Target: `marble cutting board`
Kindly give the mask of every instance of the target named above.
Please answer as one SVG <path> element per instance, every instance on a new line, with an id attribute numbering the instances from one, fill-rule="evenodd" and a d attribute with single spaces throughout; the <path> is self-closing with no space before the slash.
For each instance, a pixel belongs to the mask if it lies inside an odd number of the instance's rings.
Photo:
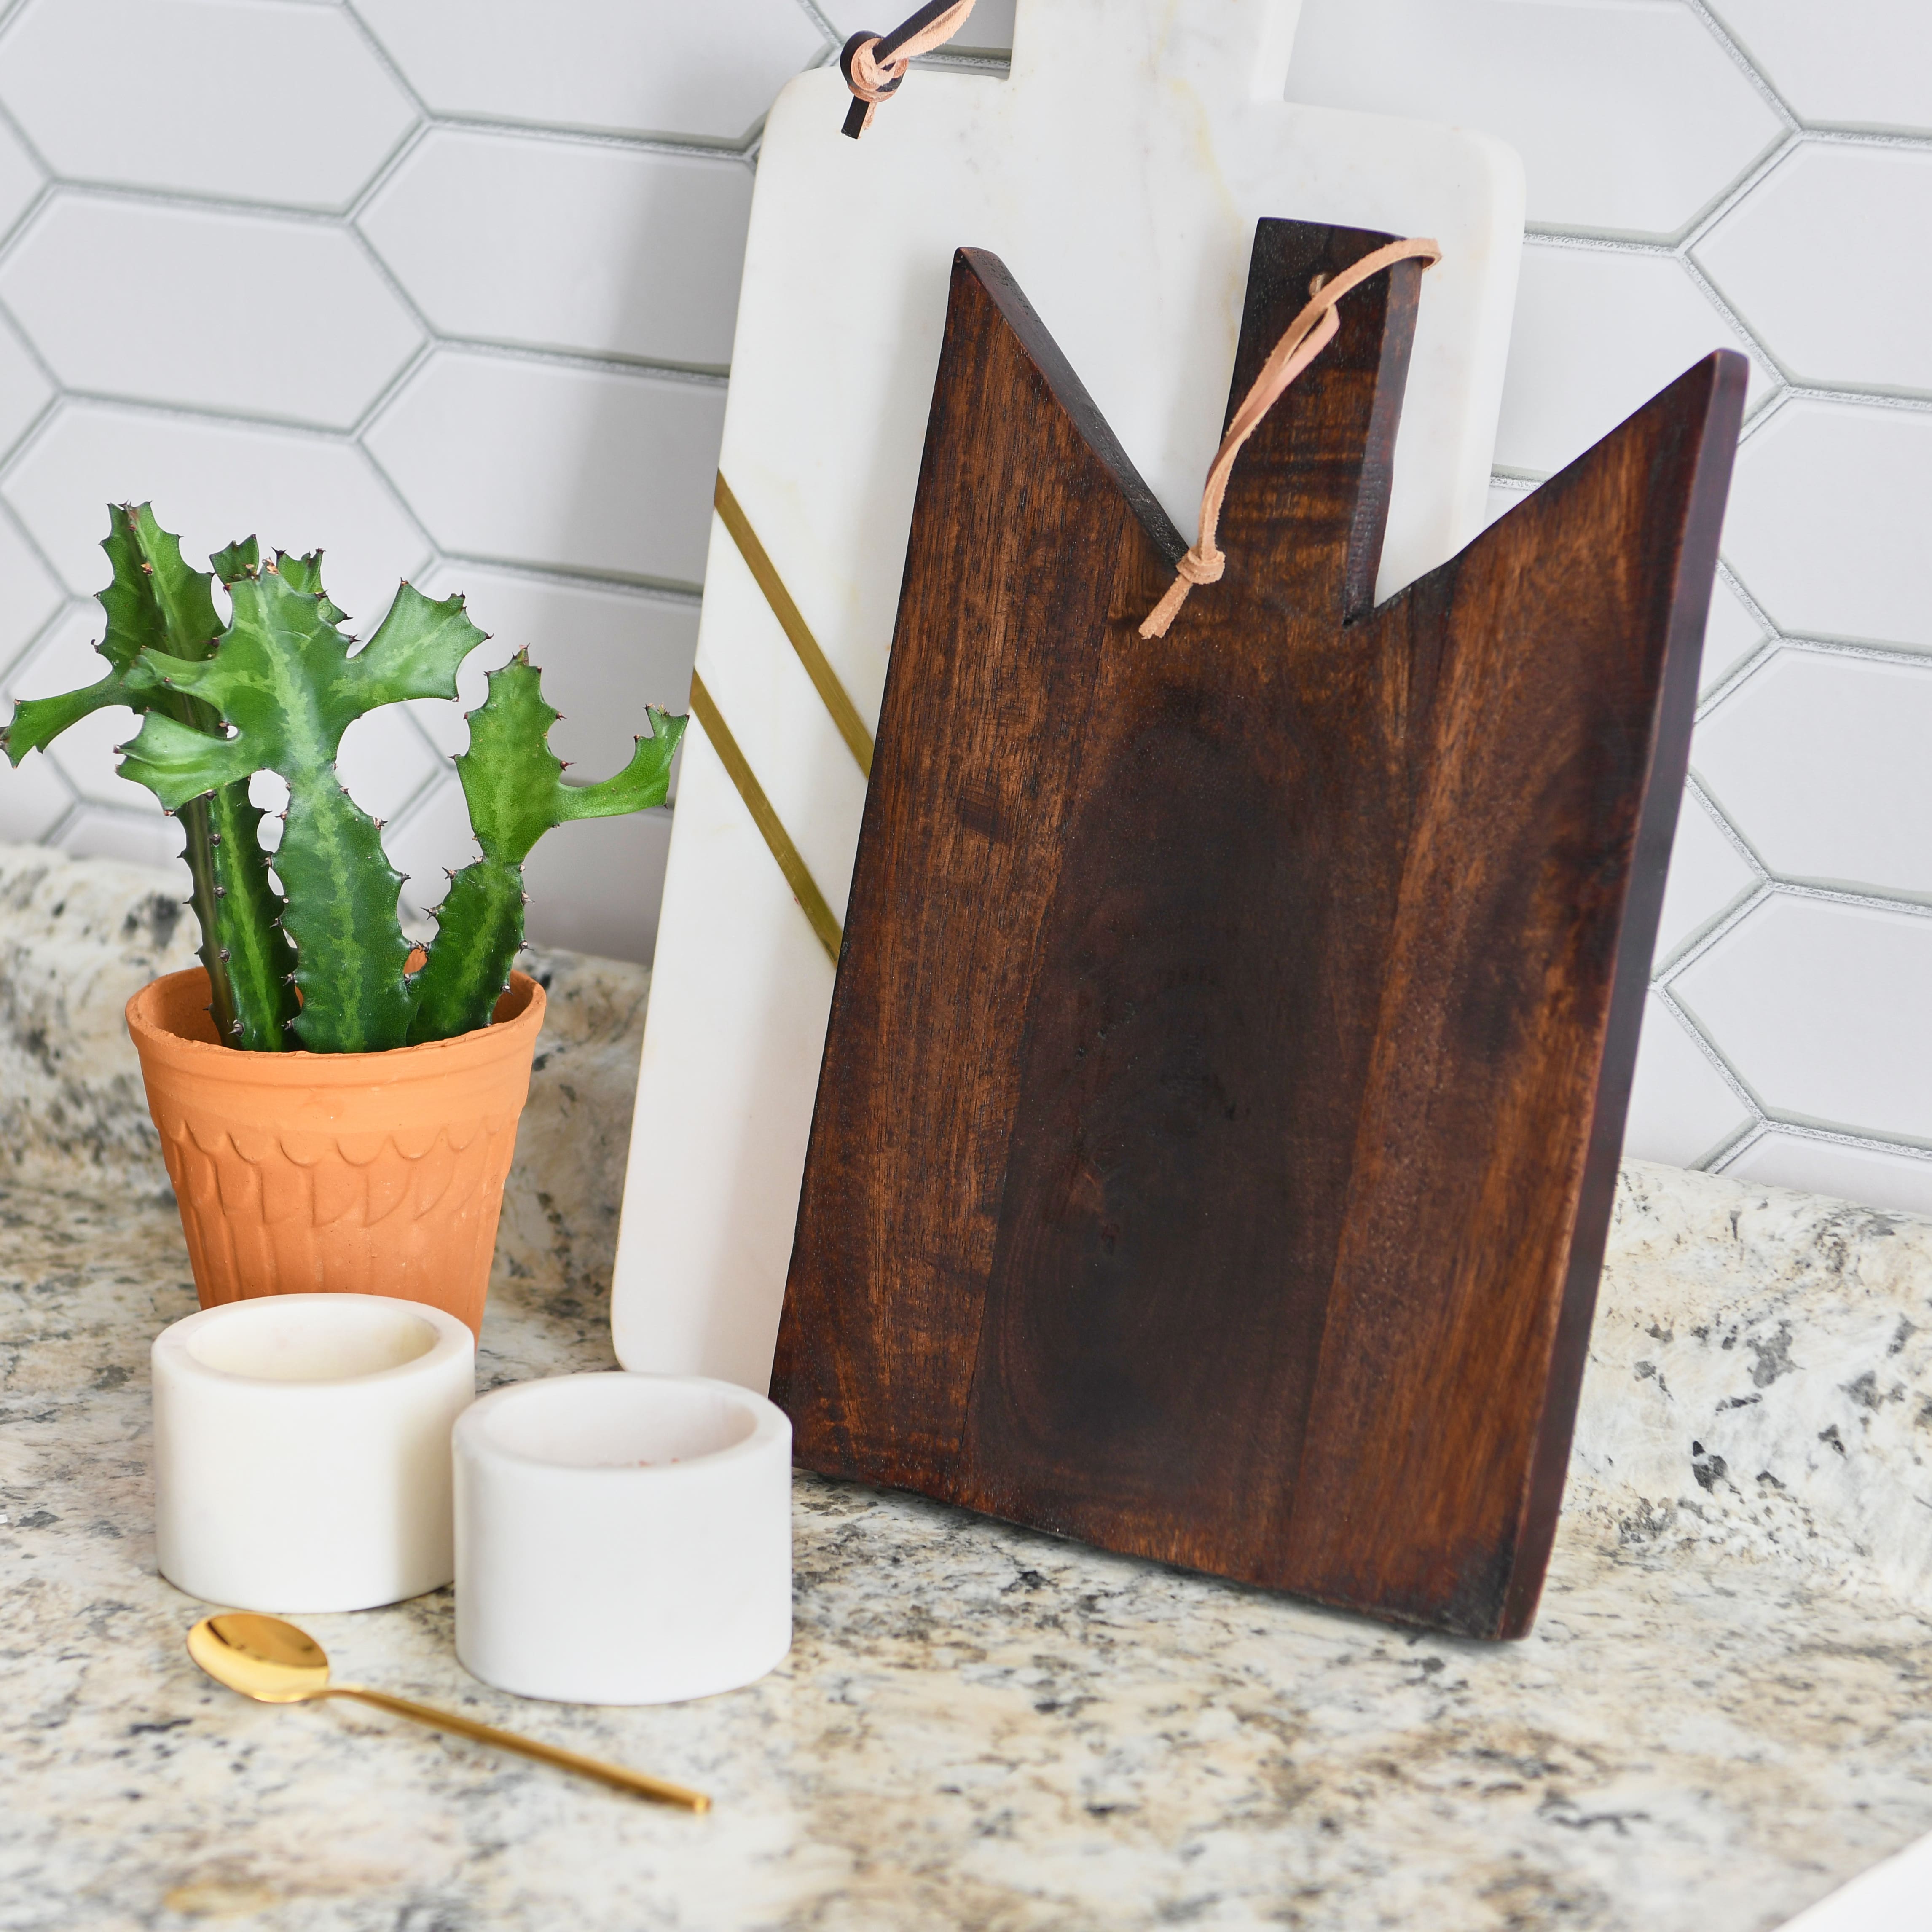
<path id="1" fill-rule="evenodd" d="M 839 133 L 848 97 L 835 70 L 803 75 L 782 93 L 767 123 L 753 209 L 720 466 L 740 528 L 714 519 L 693 700 L 668 872 L 614 1289 L 613 1339 L 626 1368 L 716 1375 L 762 1390 L 767 1385 L 864 790 L 863 748 L 882 692 L 954 248 L 991 248 L 1018 277 L 1167 512 L 1191 534 L 1201 481 L 1220 432 L 1256 220 L 1276 214 L 1436 237 L 1444 250 L 1423 296 L 1378 590 L 1384 596 L 1450 556 L 1480 529 L 1521 241 L 1522 170 L 1507 147 L 1471 131 L 1288 105 L 1281 100 L 1299 0 L 1020 0 L 1010 79 L 920 68 L 856 143 Z M 844 731 L 825 697 L 827 668 L 850 701 Z M 794 851 L 791 882 L 776 859 L 772 824 Z"/>

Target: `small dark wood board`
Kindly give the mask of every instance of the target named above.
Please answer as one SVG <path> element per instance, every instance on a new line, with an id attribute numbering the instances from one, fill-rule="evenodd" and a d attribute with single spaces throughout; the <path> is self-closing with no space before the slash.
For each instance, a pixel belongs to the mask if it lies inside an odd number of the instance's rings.
<path id="1" fill-rule="evenodd" d="M 806 1467 L 925 1493 L 1028 1526 L 1393 1618 L 1488 1638 L 1521 1635 L 1532 1622 L 1558 1511 L 1655 930 L 1687 756 L 1699 657 L 1746 380 L 1744 358 L 1722 352 L 1698 365 L 1446 565 L 1377 610 L 1372 596 L 1421 271 L 1405 262 L 1345 300 L 1339 338 L 1267 418 L 1236 464 L 1220 530 L 1227 574 L 1192 595 L 1165 640 L 1136 635 L 1184 546 L 1001 263 L 958 254 L 808 1160 L 773 1384 Z M 1275 221 L 1258 232 L 1230 410 L 1310 287 L 1389 237 Z"/>

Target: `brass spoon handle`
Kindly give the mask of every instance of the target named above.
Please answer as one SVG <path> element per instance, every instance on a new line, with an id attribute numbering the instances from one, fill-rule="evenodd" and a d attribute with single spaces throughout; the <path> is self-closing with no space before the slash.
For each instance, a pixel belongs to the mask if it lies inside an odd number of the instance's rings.
<path id="1" fill-rule="evenodd" d="M 700 1813 L 710 1809 L 710 1800 L 705 1794 L 622 1767 L 556 1747 L 380 1691 L 359 1686 L 332 1684 L 319 1695 L 350 1697 L 435 1728 L 572 1771 L 641 1797 Z"/>

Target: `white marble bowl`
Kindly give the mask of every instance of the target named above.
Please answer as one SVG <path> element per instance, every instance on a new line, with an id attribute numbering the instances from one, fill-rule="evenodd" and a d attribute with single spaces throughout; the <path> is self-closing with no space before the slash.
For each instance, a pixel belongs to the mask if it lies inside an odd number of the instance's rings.
<path id="1" fill-rule="evenodd" d="M 358 1294 L 314 1294 L 255 1297 L 206 1309 L 170 1326 L 152 1346 L 158 1565 L 163 1576 L 189 1594 L 230 1607 L 267 1612 L 340 1612 L 388 1604 L 442 1587 L 454 1576 L 450 1442 L 453 1424 L 474 1398 L 474 1339 L 464 1322 L 428 1304 Z"/>
<path id="2" fill-rule="evenodd" d="M 604 1372 L 557 1377 L 502 1388 L 475 1404 L 454 1431 L 458 1657 L 473 1675 L 496 1688 L 527 1696 L 586 1704 L 640 1704 L 681 1701 L 740 1687 L 766 1673 L 786 1654 L 791 1638 L 790 1423 L 772 1403 L 738 1386 L 705 1378 Z"/>

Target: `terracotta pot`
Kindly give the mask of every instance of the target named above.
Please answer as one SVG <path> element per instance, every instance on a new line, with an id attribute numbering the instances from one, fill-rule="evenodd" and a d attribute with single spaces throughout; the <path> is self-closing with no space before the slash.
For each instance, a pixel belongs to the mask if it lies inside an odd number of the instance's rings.
<path id="1" fill-rule="evenodd" d="M 501 1204 L 546 1001 L 542 987 L 515 973 L 490 1026 L 453 1040 L 369 1054 L 256 1053 L 220 1046 L 208 1016 L 206 974 L 199 967 L 156 980 L 130 999 L 125 1012 L 178 1205 L 202 1306 L 272 1293 L 334 1292 L 386 1295 L 430 1303 L 479 1329 Z"/>

